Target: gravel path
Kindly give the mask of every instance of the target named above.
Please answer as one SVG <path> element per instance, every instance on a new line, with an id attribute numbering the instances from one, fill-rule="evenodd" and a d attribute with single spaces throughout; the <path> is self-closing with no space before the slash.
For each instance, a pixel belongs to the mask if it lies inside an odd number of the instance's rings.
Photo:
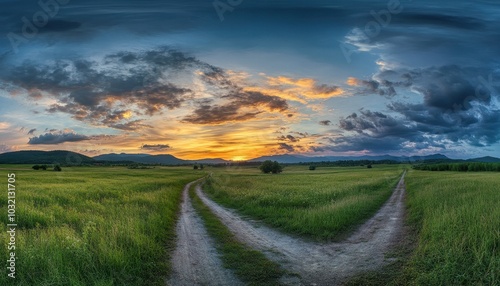
<path id="1" fill-rule="evenodd" d="M 180 217 L 176 227 L 177 239 L 176 249 L 173 254 L 172 260 L 173 272 L 170 278 L 165 284 L 175 286 L 212 285 L 244 285 L 234 275 L 230 270 L 224 268 L 212 240 L 209 236 L 205 228 L 201 219 L 197 214 L 192 205 L 188 194 L 190 186 L 199 181 L 195 181 L 185 186 L 183 193 L 183 199 Z"/>
<path id="2" fill-rule="evenodd" d="M 271 259 L 279 263 L 286 269 L 299 275 L 301 278 L 285 277 L 282 282 L 291 285 L 339 285 L 348 278 L 358 273 L 379 268 L 387 262 L 384 257 L 386 252 L 392 248 L 399 240 L 403 232 L 405 187 L 403 174 L 397 186 L 389 199 L 374 216 L 362 225 L 352 235 L 342 242 L 336 243 L 316 243 L 289 236 L 259 223 L 242 217 L 232 210 L 222 207 L 207 197 L 198 184 L 196 188 L 197 194 L 202 200 L 236 236 L 239 240 L 258 250 L 262 251 Z"/>

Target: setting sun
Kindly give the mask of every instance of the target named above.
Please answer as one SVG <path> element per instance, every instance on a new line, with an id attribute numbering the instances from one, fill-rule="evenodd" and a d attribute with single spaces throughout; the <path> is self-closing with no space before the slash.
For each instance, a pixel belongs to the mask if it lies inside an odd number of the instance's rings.
<path id="1" fill-rule="evenodd" d="M 230 160 L 235 161 L 244 161 L 248 159 L 246 156 L 235 156 Z"/>

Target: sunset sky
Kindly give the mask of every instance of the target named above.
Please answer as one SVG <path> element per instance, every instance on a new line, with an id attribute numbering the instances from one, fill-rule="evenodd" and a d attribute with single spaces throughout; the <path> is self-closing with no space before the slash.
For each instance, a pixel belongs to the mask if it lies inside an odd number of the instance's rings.
<path id="1" fill-rule="evenodd" d="M 338 155 L 378 154 L 409 155 L 444 154 L 454 158 L 500 156 L 500 29 L 500 5 L 494 0 L 448 1 L 289 0 L 285 1 L 257 0 L 118 1 L 42 0 L 42 7 L 35 1 L 0 1 L 0 153 L 21 150 L 71 150 L 91 156 L 108 153 L 171 154 L 183 159 L 218 158 L 242 160 L 270 154 Z"/>

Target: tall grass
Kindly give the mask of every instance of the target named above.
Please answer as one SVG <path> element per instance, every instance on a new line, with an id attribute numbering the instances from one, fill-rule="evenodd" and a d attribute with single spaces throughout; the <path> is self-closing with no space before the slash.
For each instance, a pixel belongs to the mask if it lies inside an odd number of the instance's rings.
<path id="1" fill-rule="evenodd" d="M 440 173 L 424 171 L 411 171 L 407 176 L 407 182 L 409 217 L 410 222 L 419 227 L 419 243 L 409 262 L 406 277 L 413 285 L 500 285 L 500 177 L 494 173 L 472 173 L 444 172 Z"/>
<path id="2" fill-rule="evenodd" d="M 22 171 L 15 171 L 17 180 L 17 265 L 15 285 L 162 285 L 164 276 L 168 274 L 169 264 L 168 254 L 170 249 L 174 247 L 176 215 L 178 211 L 182 188 L 185 184 L 202 176 L 201 172 L 196 172 L 188 168 L 177 168 L 142 170 L 128 170 L 122 167 L 110 168 L 105 167 L 97 168 L 86 167 L 72 168 L 67 167 L 61 172 L 39 171 L 30 170 Z M 6 213 L 6 195 L 0 198 L 1 219 L 4 223 L 0 230 L 0 257 L 7 258 Z M 0 285 L 10 285 L 6 273 L 0 277 Z M 1 170 L 2 177 L 6 178 L 7 171 Z"/>
<path id="3" fill-rule="evenodd" d="M 373 215 L 388 198 L 402 173 L 402 166 L 377 166 L 371 170 L 364 167 L 338 168 L 319 168 L 314 171 L 309 171 L 307 166 L 291 166 L 286 168 L 282 174 L 275 175 L 263 174 L 256 168 L 227 169 L 215 171 L 205 188 L 210 197 L 225 206 L 237 209 L 240 213 L 261 220 L 270 225 L 291 233 L 321 240 L 335 239 Z"/>

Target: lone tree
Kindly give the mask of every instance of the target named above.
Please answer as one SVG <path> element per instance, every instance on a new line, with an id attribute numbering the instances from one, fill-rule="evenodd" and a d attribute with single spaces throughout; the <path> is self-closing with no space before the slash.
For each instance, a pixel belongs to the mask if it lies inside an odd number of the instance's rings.
<path id="1" fill-rule="evenodd" d="M 270 173 L 277 174 L 282 172 L 283 168 L 277 161 L 266 160 L 268 161 L 262 162 L 264 163 L 260 166 L 260 170 L 264 173 L 266 174 Z"/>
<path id="2" fill-rule="evenodd" d="M 371 169 L 372 167 L 372 165 L 370 164 L 366 166 L 368 167 L 367 168 Z"/>
<path id="3" fill-rule="evenodd" d="M 194 170 L 198 170 L 199 169 L 198 165 L 194 165 L 193 168 Z"/>
<path id="4" fill-rule="evenodd" d="M 37 170 L 41 169 L 40 168 L 40 166 L 39 165 L 36 165 L 32 166 L 32 169 Z"/>
<path id="5" fill-rule="evenodd" d="M 316 166 L 311 165 L 310 167 L 309 165 L 309 170 L 313 171 L 316 170 Z"/>
<path id="6" fill-rule="evenodd" d="M 62 169 L 59 165 L 55 165 L 53 169 L 53 170 L 58 172 L 62 171 Z"/>

